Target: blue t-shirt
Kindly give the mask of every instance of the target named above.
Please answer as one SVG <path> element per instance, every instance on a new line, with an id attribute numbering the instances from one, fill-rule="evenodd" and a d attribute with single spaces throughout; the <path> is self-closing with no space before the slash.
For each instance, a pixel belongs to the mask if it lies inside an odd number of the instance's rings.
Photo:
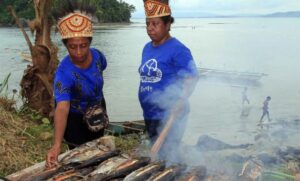
<path id="1" fill-rule="evenodd" d="M 91 48 L 90 50 L 92 54 L 92 63 L 88 68 L 84 69 L 79 68 L 74 65 L 71 60 L 69 55 L 64 57 L 56 71 L 55 75 L 54 84 L 54 94 L 56 103 L 63 101 L 70 101 L 70 112 L 79 113 L 84 113 L 87 107 L 95 104 L 99 103 L 103 97 L 103 93 L 102 91 L 104 82 L 102 72 L 107 66 L 107 62 L 105 56 L 99 51 L 95 49 Z"/>
<path id="2" fill-rule="evenodd" d="M 174 103 L 179 99 L 182 94 L 183 86 L 183 82 L 185 78 L 190 77 L 198 76 L 198 71 L 190 51 L 188 48 L 175 38 L 171 38 L 161 45 L 154 47 L 151 42 L 147 43 L 143 49 L 141 66 L 139 68 L 140 79 L 139 94 L 139 99 L 145 119 L 164 119 L 167 115 L 167 113 Z"/>

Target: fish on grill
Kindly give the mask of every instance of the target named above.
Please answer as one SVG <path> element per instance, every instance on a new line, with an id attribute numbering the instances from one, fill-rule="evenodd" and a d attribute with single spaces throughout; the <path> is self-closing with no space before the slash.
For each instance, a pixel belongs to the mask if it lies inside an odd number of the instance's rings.
<path id="1" fill-rule="evenodd" d="M 54 168 L 43 171 L 30 176 L 27 178 L 22 178 L 22 180 L 27 181 L 35 181 L 46 180 L 52 177 L 57 174 L 65 172 L 69 170 L 75 169 L 75 170 L 92 166 L 97 165 L 111 157 L 118 155 L 121 152 L 117 150 L 109 151 L 104 151 L 99 149 L 96 152 L 94 148 L 92 151 L 86 150 L 86 152 L 82 152 L 83 156 L 77 155 L 79 156 L 78 158 L 74 158 L 70 157 L 71 158 L 62 163 L 58 166 Z"/>
<path id="2" fill-rule="evenodd" d="M 162 171 L 155 174 L 148 179 L 146 180 L 149 181 L 170 181 L 174 180 L 177 176 L 181 175 L 181 174 L 186 168 L 186 166 L 184 165 L 172 165 L 166 168 Z"/>
<path id="3" fill-rule="evenodd" d="M 112 157 L 116 156 L 120 154 L 120 151 L 118 150 L 111 150 L 113 151 L 105 152 L 104 152 L 100 154 L 98 154 L 91 158 L 87 160 L 85 160 L 81 162 L 78 162 L 81 164 L 79 164 L 73 168 L 78 169 L 85 168 L 87 167 L 94 166 L 98 165 L 104 161 Z"/>
<path id="4" fill-rule="evenodd" d="M 74 169 L 66 171 L 67 172 L 60 173 L 47 180 L 48 181 L 73 181 L 82 180 L 84 177 L 85 176 L 91 172 L 92 172 L 94 168 L 92 167 L 87 167 L 89 168 L 85 168 L 76 170 Z"/>
<path id="5" fill-rule="evenodd" d="M 61 159 L 59 163 L 62 165 L 66 165 L 71 163 L 75 163 L 82 162 L 86 160 L 88 160 L 96 156 L 101 155 L 114 150 L 110 150 L 106 147 L 102 145 L 94 145 L 90 146 L 84 145 L 81 148 L 83 149 L 77 148 L 76 148 L 73 150 L 71 152 Z"/>
<path id="6" fill-rule="evenodd" d="M 192 169 L 186 173 L 181 176 L 180 176 L 176 179 L 174 180 L 177 181 L 204 181 L 206 177 L 207 171 L 205 166 L 199 166 L 197 167 Z"/>
<path id="7" fill-rule="evenodd" d="M 48 169 L 41 172 L 39 172 L 29 176 L 30 177 L 22 177 L 18 180 L 29 181 L 37 181 L 46 180 L 50 178 L 56 174 L 58 174 L 58 173 L 66 171 L 67 170 L 64 170 L 60 167 L 53 167 L 55 168 Z"/>
<path id="8" fill-rule="evenodd" d="M 133 171 L 148 164 L 151 160 L 151 158 L 149 157 L 141 157 L 131 158 L 125 155 L 121 155 L 119 156 L 113 157 L 105 161 L 98 166 L 93 172 L 89 174 L 87 179 L 85 180 L 92 181 L 105 181 L 124 177 Z"/>
<path id="9" fill-rule="evenodd" d="M 86 153 L 83 155 L 87 155 L 86 152 L 89 151 L 95 150 L 110 151 L 106 146 L 100 144 L 98 140 L 94 141 L 88 142 L 77 147 L 71 150 L 61 158 L 59 162 L 61 163 L 65 163 L 72 159 L 73 158 L 78 157 L 76 156 L 83 154 L 81 153 Z"/>
<path id="10" fill-rule="evenodd" d="M 164 169 L 166 165 L 165 161 L 155 161 L 157 162 L 153 162 L 143 167 L 142 167 L 131 173 L 125 177 L 124 181 L 143 181 L 147 179 L 152 175 L 158 172 L 163 170 Z"/>

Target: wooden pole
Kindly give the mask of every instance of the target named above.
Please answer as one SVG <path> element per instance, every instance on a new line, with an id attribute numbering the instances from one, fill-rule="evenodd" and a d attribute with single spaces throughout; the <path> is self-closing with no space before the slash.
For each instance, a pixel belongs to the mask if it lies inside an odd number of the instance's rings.
<path id="1" fill-rule="evenodd" d="M 160 149 L 165 140 L 165 139 L 167 136 L 171 127 L 176 119 L 176 115 L 175 114 L 171 114 L 169 118 L 166 123 L 166 124 L 163 129 L 156 141 L 153 145 L 150 151 L 151 157 L 153 158 L 155 157 L 157 153 Z"/>

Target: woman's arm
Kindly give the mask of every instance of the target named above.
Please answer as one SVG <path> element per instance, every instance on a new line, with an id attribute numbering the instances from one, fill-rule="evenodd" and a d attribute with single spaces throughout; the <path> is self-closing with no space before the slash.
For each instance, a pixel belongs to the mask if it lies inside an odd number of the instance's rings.
<path id="1" fill-rule="evenodd" d="M 46 158 L 46 166 L 47 168 L 51 168 L 55 166 L 58 159 L 58 155 L 59 155 L 61 150 L 61 146 L 63 139 L 64 133 L 66 128 L 68 115 L 69 113 L 70 106 L 70 102 L 68 101 L 62 101 L 58 103 L 55 110 L 54 121 L 54 144 L 50 150 L 48 152 Z"/>
<path id="2" fill-rule="evenodd" d="M 184 86 L 181 96 L 180 94 L 180 99 L 177 100 L 173 107 L 171 114 L 176 114 L 180 112 L 185 104 L 186 101 L 190 96 L 194 90 L 197 83 L 199 79 L 199 75 L 197 73 L 196 75 L 188 77 L 185 78 L 183 82 L 183 88 Z"/>
<path id="3" fill-rule="evenodd" d="M 55 111 L 54 122 L 55 126 L 54 133 L 54 146 L 61 146 L 61 145 L 63 138 L 65 130 L 67 124 L 67 120 L 69 112 L 70 106 L 70 102 L 68 101 L 63 101 L 58 103 Z"/>

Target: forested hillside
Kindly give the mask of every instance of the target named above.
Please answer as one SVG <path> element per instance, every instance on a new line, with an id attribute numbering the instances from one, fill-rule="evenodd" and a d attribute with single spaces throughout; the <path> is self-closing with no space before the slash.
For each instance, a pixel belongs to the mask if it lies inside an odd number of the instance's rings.
<path id="1" fill-rule="evenodd" d="M 90 3 L 96 7 L 97 8 L 96 17 L 97 18 L 99 22 L 129 22 L 131 17 L 131 13 L 135 11 L 135 7 L 134 6 L 122 1 L 123 0 L 90 0 Z M 7 26 L 14 25 L 14 21 L 12 17 L 8 12 L 7 10 L 7 6 L 12 5 L 15 9 L 19 17 L 23 19 L 24 20 L 32 19 L 34 16 L 33 0 L 1 0 L 0 3 L 0 25 L 3 26 Z M 60 1 L 61 0 L 53 0 L 53 8 L 55 8 Z"/>

